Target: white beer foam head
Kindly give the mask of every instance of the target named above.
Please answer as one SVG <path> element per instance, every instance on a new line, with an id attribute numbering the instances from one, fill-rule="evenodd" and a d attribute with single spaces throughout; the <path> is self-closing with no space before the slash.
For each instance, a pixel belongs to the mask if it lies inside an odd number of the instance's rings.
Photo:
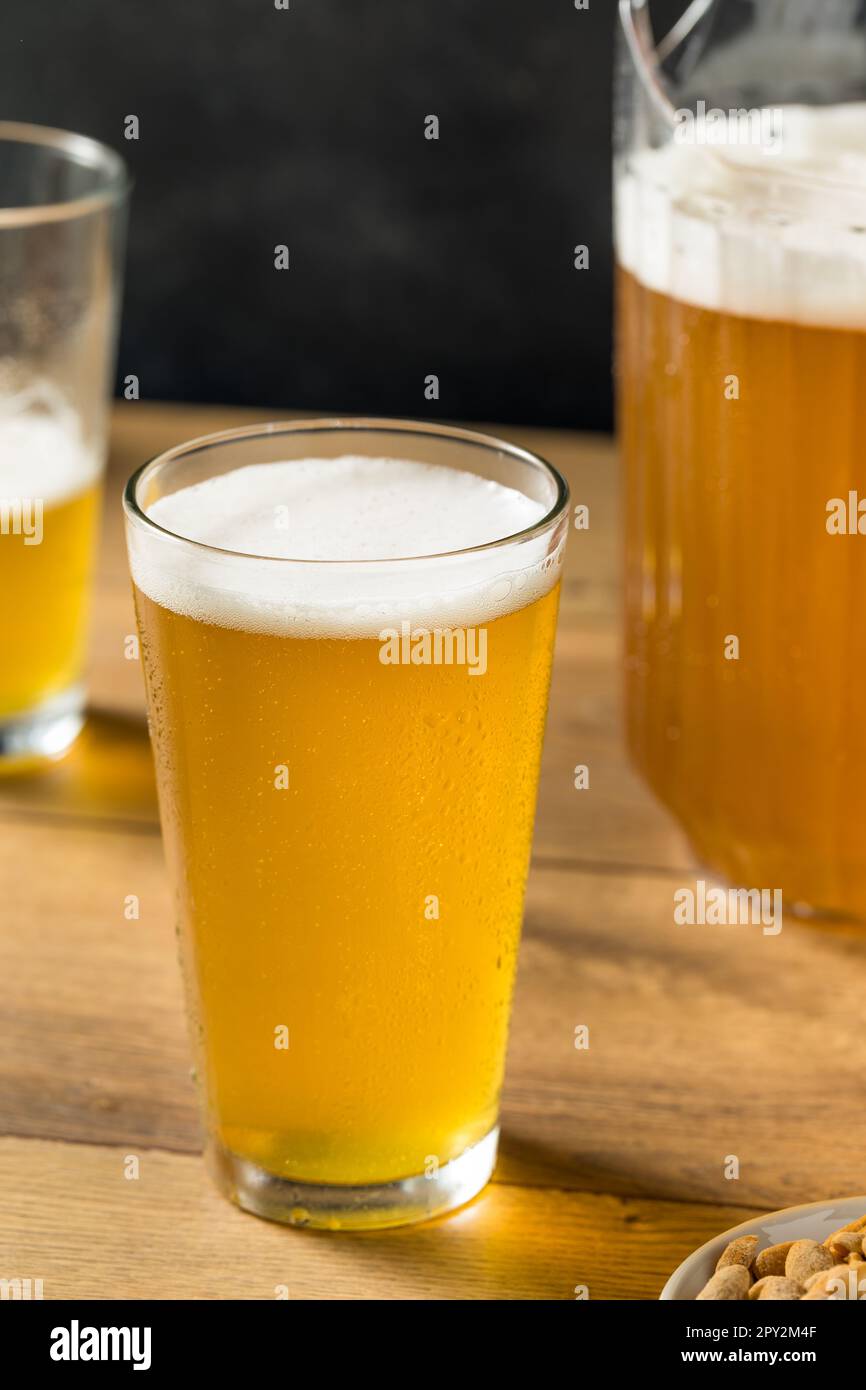
<path id="1" fill-rule="evenodd" d="M 479 624 L 529 603 L 554 585 L 562 555 L 548 555 L 548 535 L 506 547 L 467 554 L 449 554 L 510 537 L 539 523 L 547 508 L 521 492 L 465 471 L 405 460 L 348 456 L 249 465 L 161 497 L 147 508 L 148 517 L 167 532 L 230 554 L 192 549 L 153 532 L 130 528 L 130 559 L 137 587 L 163 606 L 198 620 L 247 630 L 298 635 L 377 636 L 383 628 L 401 624 L 448 626 Z"/>
<path id="2" fill-rule="evenodd" d="M 866 185 L 866 102 L 829 107 L 781 107 L 774 122 L 779 136 L 767 146 L 705 144 L 700 121 L 695 123 L 693 141 L 638 151 L 619 161 L 615 182 L 617 255 L 621 264 L 648 288 L 693 305 L 741 316 L 827 327 L 866 329 L 866 229 Z"/>
<path id="3" fill-rule="evenodd" d="M 24 409 L 17 398 L 0 399 L 0 499 L 40 498 L 44 505 L 58 504 L 73 497 L 94 482 L 99 473 L 99 463 L 93 451 L 85 446 L 77 417 L 71 409 L 57 404 L 48 412 L 31 409 L 27 402 Z"/>

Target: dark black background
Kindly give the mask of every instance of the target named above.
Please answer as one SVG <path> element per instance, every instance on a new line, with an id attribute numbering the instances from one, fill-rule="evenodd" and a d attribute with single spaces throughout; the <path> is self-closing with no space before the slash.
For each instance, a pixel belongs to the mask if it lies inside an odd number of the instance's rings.
<path id="1" fill-rule="evenodd" d="M 0 116 L 84 131 L 124 150 L 135 177 L 118 377 L 135 372 L 145 398 L 608 428 L 611 422 L 610 129 L 614 0 L 595 0 L 582 12 L 569 0 L 291 0 L 288 12 L 260 0 L 3 0 L 0 28 Z M 424 378 L 432 372 L 440 377 L 440 401 L 424 400 Z M 572 248 L 590 246 L 590 270 L 575 271 Z M 274 245 L 289 246 L 291 269 L 274 270 Z M 124 117 L 139 116 L 140 140 L 124 141 Z M 440 141 L 424 139 L 424 117 L 440 117 Z"/>

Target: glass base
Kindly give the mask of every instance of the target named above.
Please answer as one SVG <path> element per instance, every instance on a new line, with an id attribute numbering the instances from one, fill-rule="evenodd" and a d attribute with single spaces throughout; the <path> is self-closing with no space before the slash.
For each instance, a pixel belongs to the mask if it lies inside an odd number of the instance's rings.
<path id="1" fill-rule="evenodd" d="M 28 765 L 58 758 L 71 746 L 84 724 L 84 692 L 82 687 L 75 686 L 30 711 L 0 720 L 0 772 L 13 772 L 26 769 Z"/>
<path id="2" fill-rule="evenodd" d="M 852 907 L 826 906 L 821 903 L 789 898 L 783 894 L 782 900 L 783 914 L 799 921 L 831 927 L 835 925 L 864 925 L 864 914 Z M 726 891 L 744 887 L 740 880 L 733 879 L 728 871 L 714 866 L 706 857 L 701 847 L 685 829 L 680 821 L 700 875 Z"/>
<path id="3" fill-rule="evenodd" d="M 699 876 L 726 890 L 747 886 L 758 887 L 758 879 L 772 879 L 779 876 L 772 873 L 764 874 L 752 870 L 735 876 L 730 867 L 720 865 L 714 858 L 713 852 L 706 847 L 706 836 L 695 833 L 688 817 L 659 783 L 633 745 L 629 744 L 629 756 L 631 765 L 659 804 L 675 823 L 685 838 Z M 862 907 L 863 894 L 861 890 L 857 895 L 857 903 L 841 904 L 837 902 L 832 905 L 805 897 L 793 897 L 783 893 L 783 909 L 786 916 L 818 925 L 866 925 L 866 909 Z M 846 883 L 844 866 L 836 870 L 837 882 Z M 853 896 L 849 885 L 848 898 Z M 862 882 L 858 874 L 857 883 Z"/>
<path id="4" fill-rule="evenodd" d="M 228 1151 L 212 1139 L 206 1159 L 221 1191 L 244 1210 L 269 1220 L 300 1227 L 333 1230 L 368 1230 L 407 1225 L 434 1218 L 467 1203 L 485 1187 L 495 1166 L 499 1133 L 498 1125 L 476 1144 L 429 1176 L 419 1175 L 379 1185 L 349 1186 L 295 1182 L 273 1175 L 252 1162 Z"/>

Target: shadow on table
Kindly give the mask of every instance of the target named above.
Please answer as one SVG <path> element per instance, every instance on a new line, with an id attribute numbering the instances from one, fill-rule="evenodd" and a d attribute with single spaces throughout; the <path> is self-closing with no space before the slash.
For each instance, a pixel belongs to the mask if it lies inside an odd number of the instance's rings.
<path id="1" fill-rule="evenodd" d="M 547 1208 L 551 1196 L 513 1188 L 493 1182 L 468 1205 L 451 1214 L 417 1226 L 374 1232 L 341 1233 L 338 1237 L 323 1231 L 292 1231 L 292 1237 L 327 1242 L 335 1289 L 340 1287 L 344 1274 L 347 1282 L 363 1278 L 370 1298 L 376 1298 L 379 1278 L 392 1296 L 396 1280 L 405 1299 L 538 1300 L 569 1300 L 574 1298 L 575 1268 L 574 1240 L 558 1228 L 554 1213 Z"/>
<path id="2" fill-rule="evenodd" d="M 149 828 L 158 826 L 158 813 L 152 757 L 146 721 L 144 716 L 90 709 L 83 731 L 67 754 L 56 762 L 43 764 L 23 772 L 7 775 L 0 779 L 0 810 L 30 808 L 40 813 L 127 822 Z"/>

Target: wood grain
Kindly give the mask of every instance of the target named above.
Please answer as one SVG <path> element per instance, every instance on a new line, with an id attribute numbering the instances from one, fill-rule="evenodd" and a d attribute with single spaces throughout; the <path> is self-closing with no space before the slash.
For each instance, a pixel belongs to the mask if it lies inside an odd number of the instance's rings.
<path id="1" fill-rule="evenodd" d="M 590 1299 L 656 1298 L 671 1268 L 697 1244 L 748 1216 L 735 1207 L 722 1210 L 496 1185 L 458 1213 L 428 1225 L 391 1232 L 335 1236 L 282 1228 L 237 1211 L 215 1193 L 196 1158 L 153 1151 L 0 1139 L 0 1190 L 4 1195 L 4 1221 L 0 1236 L 0 1277 L 42 1279 L 44 1298 L 215 1299 L 326 1299 L 429 1300 L 574 1299 L 576 1286 L 585 1286 Z M 139 1179 L 124 1177 L 124 1161 L 131 1153 L 139 1159 Z"/>
<path id="2" fill-rule="evenodd" d="M 531 877 L 503 1105 L 503 1144 L 498 1177 L 507 1182 L 716 1203 L 770 1208 L 842 1195 L 863 1186 L 862 1162 L 856 1146 L 836 1142 L 837 1135 L 856 1132 L 862 1117 L 862 1057 L 851 1044 L 850 1021 L 861 1005 L 865 945 L 855 928 L 817 929 L 790 921 L 778 938 L 763 937 L 757 927 L 689 928 L 673 924 L 674 874 L 624 875 L 536 865 Z M 172 914 L 159 839 L 135 828 L 30 823 L 0 840 L 0 879 L 6 890 L 0 949 L 0 1024 L 6 1044 L 0 1056 L 0 1111 L 7 1134 L 195 1151 L 199 1141 L 175 954 Z M 582 1023 L 591 1029 L 588 1052 L 574 1049 L 574 1029 Z M 132 893 L 140 902 L 140 920 L 126 921 L 123 904 Z M 724 1177 L 725 1159 L 733 1153 L 740 1161 L 739 1181 Z"/>

